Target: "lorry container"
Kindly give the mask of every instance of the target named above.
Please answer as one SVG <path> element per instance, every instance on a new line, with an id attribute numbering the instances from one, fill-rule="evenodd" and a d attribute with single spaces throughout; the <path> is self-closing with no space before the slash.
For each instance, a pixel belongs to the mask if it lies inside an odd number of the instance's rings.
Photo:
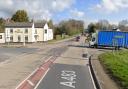
<path id="1" fill-rule="evenodd" d="M 96 33 L 93 33 L 92 35 L 90 43 L 89 41 L 89 46 L 95 47 L 99 46 L 110 47 L 124 47 L 128 48 L 128 32 L 114 31 L 100 31 Z"/>

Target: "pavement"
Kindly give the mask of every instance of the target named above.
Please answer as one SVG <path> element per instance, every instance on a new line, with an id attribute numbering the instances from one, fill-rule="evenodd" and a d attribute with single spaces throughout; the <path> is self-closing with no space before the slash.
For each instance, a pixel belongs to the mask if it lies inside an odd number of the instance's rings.
<path id="1" fill-rule="evenodd" d="M 83 47 L 84 45 L 83 41 L 84 42 L 83 38 L 82 37 L 80 42 L 74 42 L 70 43 L 69 47 L 68 47 L 67 51 L 62 54 L 56 59 L 54 63 L 50 68 L 50 69 L 46 75 L 47 76 L 43 77 L 42 81 L 40 81 L 40 82 L 36 89 L 95 89 L 95 86 L 92 80 L 92 77 L 91 77 L 89 68 L 88 63 L 88 59 L 83 58 L 82 54 L 83 55 L 87 50 Z"/>
<path id="2" fill-rule="evenodd" d="M 97 49 L 93 48 L 88 48 L 87 45 L 89 44 L 86 44 L 87 49 L 90 55 L 92 55 L 91 60 L 92 58 L 92 65 L 95 73 L 97 77 L 102 89 L 121 89 L 115 82 L 111 77 L 111 76 L 108 75 L 107 72 L 103 67 L 98 58 L 99 55 L 103 53 L 112 51 L 114 49 L 112 48 L 108 47 L 110 48 L 106 47 L 108 48 L 102 47 Z"/>

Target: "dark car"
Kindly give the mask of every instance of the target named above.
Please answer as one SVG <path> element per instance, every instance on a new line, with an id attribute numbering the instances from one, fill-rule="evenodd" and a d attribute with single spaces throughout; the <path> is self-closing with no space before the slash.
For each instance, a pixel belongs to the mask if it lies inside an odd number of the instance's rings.
<path id="1" fill-rule="evenodd" d="M 77 36 L 76 39 L 76 41 L 79 41 L 80 40 L 80 36 Z"/>

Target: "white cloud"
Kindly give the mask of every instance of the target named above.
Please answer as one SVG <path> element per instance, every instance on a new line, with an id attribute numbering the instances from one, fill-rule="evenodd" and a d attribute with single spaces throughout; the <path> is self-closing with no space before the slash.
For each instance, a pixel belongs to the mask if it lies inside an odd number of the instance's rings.
<path id="1" fill-rule="evenodd" d="M 70 12 L 73 17 L 78 18 L 84 18 L 85 17 L 85 13 L 82 11 L 80 11 L 76 9 L 72 10 Z"/>
<path id="2" fill-rule="evenodd" d="M 120 11 L 120 10 L 128 8 L 128 0 L 102 0 L 101 2 L 94 7 L 93 8 L 94 10 L 99 11 L 104 13 L 107 12 L 107 13 L 116 12 Z"/>
<path id="3" fill-rule="evenodd" d="M 75 1 L 76 0 L 63 0 L 65 1 L 61 0 L 5 0 L 7 1 L 3 0 L 0 0 L 0 17 L 6 17 L 10 16 L 11 17 L 13 13 L 16 13 L 14 12 L 20 9 L 23 9 L 27 11 L 30 17 L 36 19 L 40 19 L 47 18 L 47 19 L 51 18 L 54 13 L 62 11 L 65 9 L 70 7 Z"/>
<path id="4" fill-rule="evenodd" d="M 57 10 L 58 11 L 62 11 L 62 10 L 70 7 L 75 1 L 76 0 L 63 0 L 65 1 L 61 0 L 54 0 L 52 3 L 52 7 L 54 11 Z"/>

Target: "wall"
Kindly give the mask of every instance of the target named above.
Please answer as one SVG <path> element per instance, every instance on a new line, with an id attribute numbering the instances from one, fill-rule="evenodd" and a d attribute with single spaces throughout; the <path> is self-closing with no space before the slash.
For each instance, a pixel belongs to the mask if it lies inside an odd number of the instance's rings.
<path id="1" fill-rule="evenodd" d="M 0 43 L 5 43 L 5 34 L 4 33 L 0 33 Z"/>
<path id="2" fill-rule="evenodd" d="M 35 28 L 37 31 L 38 39 L 36 40 L 40 42 L 41 41 L 43 41 L 43 28 Z"/>
<path id="3" fill-rule="evenodd" d="M 52 29 L 48 29 L 48 40 L 53 40 L 53 30 Z"/>
<path id="4" fill-rule="evenodd" d="M 18 42 L 18 36 L 22 37 L 21 38 L 21 41 L 19 42 L 24 42 L 24 37 L 27 36 L 28 36 L 28 42 L 32 42 L 32 32 L 31 28 L 6 28 L 5 31 L 6 37 L 5 35 L 6 39 L 6 42 L 10 42 L 10 37 L 13 36 L 13 42 Z M 28 33 L 24 33 L 25 29 L 28 29 Z M 13 29 L 13 33 L 10 33 L 10 29 Z"/>
<path id="5" fill-rule="evenodd" d="M 44 27 L 44 28 L 34 28 L 34 24 L 32 27 L 28 28 L 5 28 L 5 40 L 6 42 L 10 42 L 10 37 L 13 36 L 13 42 L 18 42 L 18 36 L 22 37 L 21 38 L 21 41 L 19 42 L 24 42 L 25 38 L 25 36 L 28 36 L 28 42 L 32 42 L 45 41 L 52 40 L 53 38 L 53 33 L 52 29 L 48 29 L 48 25 L 46 24 Z M 10 33 L 10 29 L 13 29 L 13 33 Z M 25 33 L 25 29 L 28 29 L 28 33 Z M 37 40 L 36 41 L 35 36 L 37 36 Z M 35 29 L 36 29 L 37 33 L 35 33 Z M 47 33 L 45 33 L 45 30 L 47 30 Z"/>
<path id="6" fill-rule="evenodd" d="M 53 30 L 51 29 L 44 29 L 44 33 L 43 31 L 44 35 L 44 41 L 53 40 Z M 45 30 L 47 30 L 47 33 L 45 33 Z"/>

